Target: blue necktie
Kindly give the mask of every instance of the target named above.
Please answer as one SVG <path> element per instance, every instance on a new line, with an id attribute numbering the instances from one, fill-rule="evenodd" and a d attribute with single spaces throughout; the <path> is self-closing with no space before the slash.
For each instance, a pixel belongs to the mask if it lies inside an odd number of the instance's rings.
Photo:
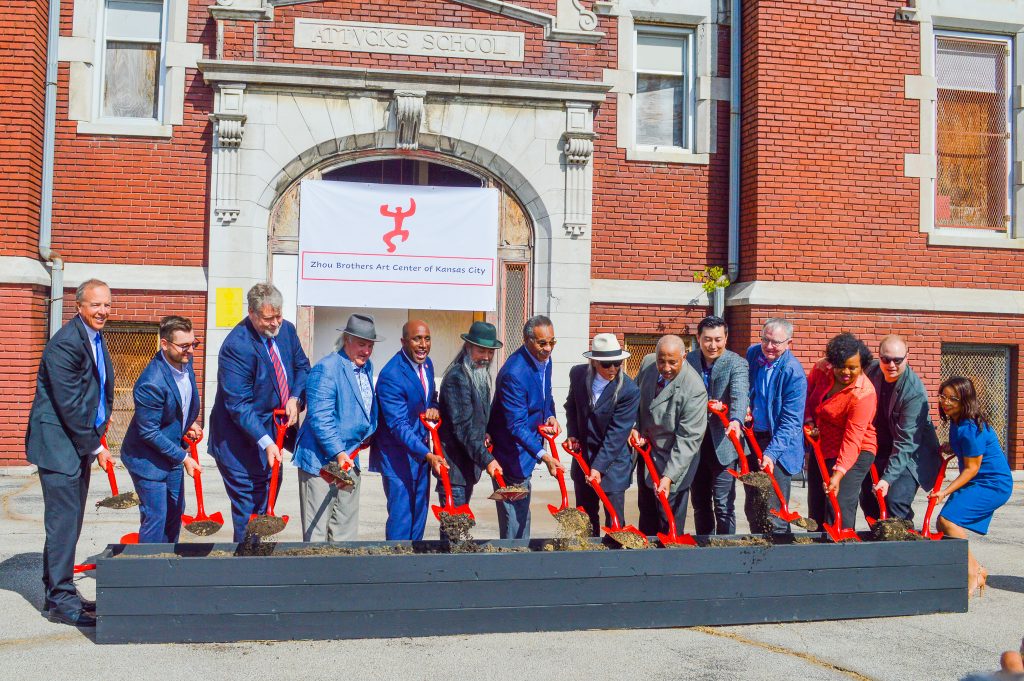
<path id="1" fill-rule="evenodd" d="M 95 422 L 94 426 L 98 428 L 103 425 L 106 418 L 105 403 L 105 383 L 106 379 L 105 362 L 101 337 L 99 333 L 94 336 L 95 352 L 95 359 L 99 375 L 100 393 Z"/>

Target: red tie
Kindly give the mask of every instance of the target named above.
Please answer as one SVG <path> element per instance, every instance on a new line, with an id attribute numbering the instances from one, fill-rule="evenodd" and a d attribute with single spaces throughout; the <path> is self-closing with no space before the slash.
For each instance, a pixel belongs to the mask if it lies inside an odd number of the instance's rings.
<path id="1" fill-rule="evenodd" d="M 425 400 L 429 400 L 428 389 L 428 384 L 425 375 L 423 364 L 419 364 L 418 369 L 422 384 L 424 390 Z"/>
<path id="2" fill-rule="evenodd" d="M 278 391 L 281 397 L 281 402 L 282 406 L 286 404 L 289 398 L 288 382 L 285 370 L 277 353 L 274 349 L 273 339 L 268 338 L 266 341 L 268 352 L 271 358 L 276 377 Z"/>

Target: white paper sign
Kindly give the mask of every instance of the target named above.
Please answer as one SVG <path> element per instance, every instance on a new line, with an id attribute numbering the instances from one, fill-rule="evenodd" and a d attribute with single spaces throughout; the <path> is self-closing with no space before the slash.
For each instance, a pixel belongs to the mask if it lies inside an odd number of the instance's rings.
<path id="1" fill-rule="evenodd" d="M 398 308 L 493 311 L 496 306 L 498 189 L 412 186 L 306 180 L 301 183 L 298 300 L 300 305 L 343 307 Z"/>

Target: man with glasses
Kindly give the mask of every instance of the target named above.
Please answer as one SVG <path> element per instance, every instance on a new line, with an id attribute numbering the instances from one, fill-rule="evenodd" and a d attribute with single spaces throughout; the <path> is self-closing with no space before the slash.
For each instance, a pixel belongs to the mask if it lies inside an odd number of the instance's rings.
<path id="1" fill-rule="evenodd" d="M 792 323 L 783 318 L 769 318 L 762 327 L 760 344 L 751 345 L 746 354 L 749 371 L 751 418 L 755 437 L 764 454 L 761 468 L 772 471 L 788 503 L 792 477 L 804 469 L 803 423 L 807 389 L 807 380 L 802 365 L 791 352 L 793 329 Z M 763 527 L 763 498 L 758 490 L 745 489 L 745 514 L 753 532 L 770 532 L 776 535 L 787 535 L 791 533 L 790 524 L 773 515 L 770 516 L 771 527 Z M 780 501 L 772 494 L 769 503 L 770 510 L 780 508 Z M 758 469 L 756 457 L 751 457 L 751 468 Z"/>
<path id="2" fill-rule="evenodd" d="M 880 478 L 878 485 L 873 485 L 870 475 L 864 480 L 860 497 L 860 505 L 865 515 L 877 518 L 879 514 L 878 502 L 874 494 L 875 488 L 884 495 L 890 517 L 913 520 L 912 502 L 923 478 L 926 486 L 932 482 L 937 472 L 939 442 L 931 416 L 926 390 L 921 380 L 909 366 L 909 350 L 904 338 L 894 334 L 885 336 L 880 342 L 878 359 L 867 367 L 866 372 L 878 395 L 878 406 L 874 420 L 878 443 L 878 450 L 875 461 Z"/>
<path id="3" fill-rule="evenodd" d="M 167 316 L 160 321 L 160 349 L 140 375 L 133 388 L 134 413 L 122 444 L 122 461 L 129 472 L 140 500 L 139 543 L 177 543 L 181 527 L 181 516 L 184 510 L 184 471 L 191 477 L 201 470 L 199 463 L 190 457 L 182 436 L 198 440 L 203 434 L 197 421 L 200 411 L 199 397 L 192 361 L 200 342 L 196 340 L 191 321 L 181 316 Z"/>
<path id="4" fill-rule="evenodd" d="M 553 433 L 559 430 L 551 388 L 552 367 L 550 358 L 556 343 L 552 321 L 547 316 L 537 315 L 527 320 L 523 330 L 523 345 L 508 358 L 496 377 L 495 394 L 487 429 L 493 441 L 494 457 L 503 471 L 507 485 L 522 485 L 529 489 L 531 476 L 537 463 L 543 462 L 553 477 L 561 466 L 545 448 L 545 439 L 537 432 L 542 423 Z M 496 501 L 500 535 L 502 539 L 530 539 L 530 493 L 516 502 Z"/>

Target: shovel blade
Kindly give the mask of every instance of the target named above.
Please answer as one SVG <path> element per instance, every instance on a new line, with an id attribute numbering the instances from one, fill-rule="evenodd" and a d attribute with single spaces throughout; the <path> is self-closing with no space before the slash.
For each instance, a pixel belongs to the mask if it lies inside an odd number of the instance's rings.
<path id="1" fill-rule="evenodd" d="M 548 504 L 548 508 L 549 512 L 553 515 L 557 515 L 562 509 L 552 504 Z"/>
<path id="2" fill-rule="evenodd" d="M 741 473 L 735 470 L 731 469 L 727 469 L 727 473 L 733 476 L 734 478 L 739 479 L 742 477 Z"/>
<path id="3" fill-rule="evenodd" d="M 431 505 L 431 509 L 436 519 L 440 522 L 443 509 L 440 505 Z"/>
<path id="4" fill-rule="evenodd" d="M 775 516 L 786 522 L 792 523 L 796 520 L 800 519 L 800 515 L 794 511 L 784 512 L 780 509 L 771 509 L 770 513 Z"/>
<path id="5" fill-rule="evenodd" d="M 496 490 L 487 498 L 495 501 L 514 502 L 519 501 L 527 496 L 528 492 L 524 490 L 510 490 L 503 487 Z"/>
<path id="6" fill-rule="evenodd" d="M 657 533 L 657 537 L 663 546 L 682 545 L 693 546 L 697 545 L 696 540 L 691 536 L 687 534 L 675 536 L 664 533 Z"/>
<path id="7" fill-rule="evenodd" d="M 605 535 L 620 545 L 627 549 L 632 548 L 627 542 L 631 541 L 631 537 L 637 537 L 640 543 L 640 547 L 645 548 L 648 546 L 648 539 L 638 529 L 632 526 L 624 526 L 626 527 L 615 528 L 603 527 L 601 528 Z"/>
<path id="8" fill-rule="evenodd" d="M 247 534 L 252 534 L 261 537 L 267 537 L 275 535 L 284 530 L 289 520 L 289 516 L 259 515 L 254 514 L 250 517 L 250 521 L 246 528 Z"/>
<path id="9" fill-rule="evenodd" d="M 135 532 L 123 535 L 120 539 L 121 544 L 139 544 L 139 533 Z"/>

